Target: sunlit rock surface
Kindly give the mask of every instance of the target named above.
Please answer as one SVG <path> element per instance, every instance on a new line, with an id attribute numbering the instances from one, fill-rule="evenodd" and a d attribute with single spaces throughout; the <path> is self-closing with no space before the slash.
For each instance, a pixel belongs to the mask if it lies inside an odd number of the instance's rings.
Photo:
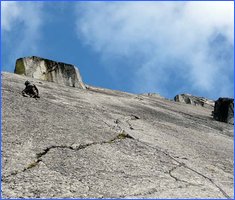
<path id="1" fill-rule="evenodd" d="M 2 73 L 2 197 L 7 198 L 124 198 L 233 198 L 233 125 L 216 121 L 212 118 L 211 114 L 213 107 L 203 107 L 171 101 L 156 96 L 138 95 L 89 86 L 87 90 L 80 89 L 9 73 Z M 26 98 L 20 95 L 27 79 L 38 87 L 41 99 Z"/>
<path id="2" fill-rule="evenodd" d="M 85 89 L 85 87 L 78 69 L 73 65 L 60 62 L 58 62 L 46 59 L 34 56 L 30 57 L 28 57 L 20 58 L 16 60 L 15 71 L 13 71 L 17 74 L 20 74 L 37 79 L 44 80 L 57 83 L 61 85 L 63 85 L 81 88 Z"/>
<path id="3" fill-rule="evenodd" d="M 190 94 L 178 94 L 180 95 L 176 95 L 174 98 L 175 101 L 178 102 L 189 104 L 197 106 L 214 107 L 214 101 L 212 100 L 207 99 L 203 97 L 200 97 L 194 96 Z"/>

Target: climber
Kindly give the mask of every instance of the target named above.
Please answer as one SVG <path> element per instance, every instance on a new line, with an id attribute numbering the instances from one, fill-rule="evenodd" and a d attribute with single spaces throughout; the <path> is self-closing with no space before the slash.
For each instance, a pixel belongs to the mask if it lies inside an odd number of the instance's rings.
<path id="1" fill-rule="evenodd" d="M 24 90 L 22 91 L 22 95 L 25 97 L 40 98 L 39 96 L 39 92 L 37 88 L 34 84 L 31 84 L 28 80 L 25 82 L 25 86 L 26 86 Z"/>

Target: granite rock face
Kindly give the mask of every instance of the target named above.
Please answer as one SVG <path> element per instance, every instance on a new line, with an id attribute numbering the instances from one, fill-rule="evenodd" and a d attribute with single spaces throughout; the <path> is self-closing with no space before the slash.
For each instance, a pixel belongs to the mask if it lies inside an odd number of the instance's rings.
<path id="1" fill-rule="evenodd" d="M 78 69 L 73 65 L 60 62 L 58 62 L 46 59 L 34 56 L 30 57 L 28 57 L 20 58 L 16 60 L 15 71 L 13 71 L 17 74 L 24 75 L 34 78 L 38 79 L 57 83 L 61 85 L 76 87 L 80 88 L 85 89 L 85 87 Z"/>
<path id="2" fill-rule="evenodd" d="M 174 97 L 174 101 L 184 103 L 193 105 L 198 106 L 206 106 L 213 107 L 214 105 L 214 101 L 212 100 L 207 99 L 203 97 L 200 97 L 194 96 L 190 94 L 179 94 Z"/>
<path id="3" fill-rule="evenodd" d="M 162 98 L 165 99 L 165 97 L 162 97 L 160 94 L 156 93 L 144 93 L 140 95 L 142 95 L 152 97 Z"/>
<path id="4" fill-rule="evenodd" d="M 2 198 L 163 198 L 233 198 L 234 193 L 233 156 L 233 125 L 214 120 L 211 115 L 213 107 L 197 106 L 167 100 L 157 96 L 139 95 L 89 86 L 84 90 L 10 73 L 2 73 Z M 40 94 L 40 99 L 26 98 L 20 94 L 27 79 L 38 87 Z"/>
<path id="5" fill-rule="evenodd" d="M 215 103 L 213 114 L 214 119 L 218 121 L 224 122 L 232 124 L 234 124 L 234 99 L 230 98 L 219 98 Z"/>

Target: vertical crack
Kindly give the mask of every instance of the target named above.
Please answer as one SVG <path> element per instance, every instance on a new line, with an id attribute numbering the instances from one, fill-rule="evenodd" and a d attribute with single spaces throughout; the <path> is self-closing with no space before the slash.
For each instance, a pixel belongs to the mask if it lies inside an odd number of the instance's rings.
<path id="1" fill-rule="evenodd" d="M 211 184 L 215 186 L 223 195 L 225 197 L 229 199 L 231 199 L 231 197 L 219 186 L 210 178 L 203 174 L 190 167 L 189 167 L 184 163 L 179 161 L 168 153 L 157 148 L 152 146 L 146 142 L 142 142 L 144 143 L 151 148 L 155 149 L 156 150 L 161 152 L 172 159 L 173 160 L 179 164 L 179 165 L 175 167 L 169 171 L 170 176 L 176 180 L 180 180 L 177 177 L 173 176 L 172 175 L 172 171 L 176 169 L 176 168 L 180 166 L 181 167 L 182 167 L 186 168 L 202 177 L 210 182 L 211 182 Z"/>
<path id="2" fill-rule="evenodd" d="M 169 175 L 174 179 L 176 180 L 174 181 L 179 181 L 188 183 L 189 182 L 180 179 L 172 174 L 172 172 L 181 167 L 185 164 L 182 163 L 178 165 L 177 165 L 168 171 Z"/>

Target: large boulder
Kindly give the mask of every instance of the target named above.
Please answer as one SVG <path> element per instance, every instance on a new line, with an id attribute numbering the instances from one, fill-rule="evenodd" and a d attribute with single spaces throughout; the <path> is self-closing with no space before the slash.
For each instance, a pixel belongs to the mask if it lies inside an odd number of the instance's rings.
<path id="1" fill-rule="evenodd" d="M 213 115 L 213 118 L 218 121 L 225 122 L 227 123 L 234 124 L 234 99 L 230 98 L 219 98 L 215 103 Z"/>
<path id="2" fill-rule="evenodd" d="M 179 94 L 174 97 L 174 101 L 183 103 L 190 104 L 197 106 L 197 105 L 202 106 L 210 107 L 214 107 L 214 101 L 212 100 L 207 99 L 203 97 L 200 97 L 194 96 L 190 94 Z"/>
<path id="3" fill-rule="evenodd" d="M 86 88 L 83 82 L 80 74 L 78 69 L 73 65 L 60 62 L 58 62 L 46 59 L 34 56 L 30 57 L 28 57 L 20 58 L 16 60 L 15 70 L 14 73 L 28 76 L 34 78 L 42 80 L 44 80 L 57 83 L 63 85 L 81 88 L 84 89 Z"/>

